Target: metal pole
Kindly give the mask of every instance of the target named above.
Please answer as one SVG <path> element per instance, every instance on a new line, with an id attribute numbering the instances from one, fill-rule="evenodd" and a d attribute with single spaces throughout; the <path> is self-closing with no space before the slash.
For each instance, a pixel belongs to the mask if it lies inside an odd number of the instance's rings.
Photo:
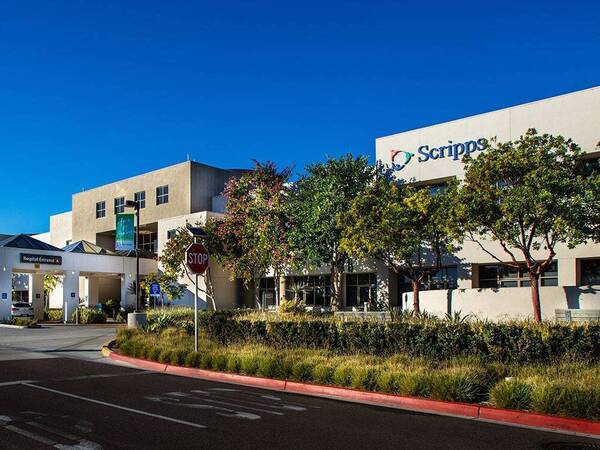
<path id="1" fill-rule="evenodd" d="M 195 334 L 195 352 L 198 352 L 198 298 L 198 274 L 196 274 L 195 277 L 195 293 L 194 312 Z"/>
<path id="2" fill-rule="evenodd" d="M 139 202 L 136 202 L 135 208 L 136 216 L 136 240 L 135 244 L 136 256 L 136 311 L 140 312 L 140 288 L 139 283 L 140 285 L 139 274 Z"/>
<path id="3" fill-rule="evenodd" d="M 195 352 L 198 352 L 198 328 L 199 330 L 198 321 L 198 274 L 195 274 L 195 289 L 194 312 L 194 332 Z M 194 244 L 198 241 L 195 235 L 193 239 Z"/>

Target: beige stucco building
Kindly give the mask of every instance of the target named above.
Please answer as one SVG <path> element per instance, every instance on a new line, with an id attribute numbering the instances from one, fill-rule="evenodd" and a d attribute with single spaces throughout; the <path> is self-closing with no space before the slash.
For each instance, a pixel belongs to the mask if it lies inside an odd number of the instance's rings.
<path id="1" fill-rule="evenodd" d="M 531 127 L 539 132 L 565 136 L 579 145 L 591 165 L 597 165 L 600 152 L 600 87 L 589 89 L 427 127 L 382 137 L 376 140 L 376 159 L 393 168 L 396 177 L 406 182 L 429 186 L 435 189 L 443 188 L 444 182 L 464 176 L 462 158 L 467 152 L 476 157 L 482 150 L 482 139 L 498 138 L 499 143 L 517 139 Z M 420 297 L 422 308 L 430 312 L 441 314 L 456 312 L 494 318 L 531 316 L 530 290 L 526 276 L 500 266 L 473 242 L 466 242 L 460 252 L 445 258 L 445 269 L 439 273 L 433 289 L 423 292 Z M 572 249 L 559 244 L 553 268 L 545 274 L 541 289 L 542 313 L 544 317 L 554 317 L 555 309 L 600 309 L 600 245 L 589 243 Z M 403 293 L 400 288 L 397 301 L 404 308 L 410 308 L 412 293 Z M 506 255 L 499 246 L 488 241 L 487 247 L 496 255 Z M 537 257 L 543 258 L 543 254 L 538 252 Z"/>
<path id="2" fill-rule="evenodd" d="M 62 265 L 31 264 L 18 259 L 23 250 L 3 249 L 0 237 L 0 294 L 11 290 L 9 283 L 13 273 L 20 277 L 12 286 L 19 285 L 24 297 L 38 299 L 44 273 L 60 274 L 66 281 L 50 295 L 50 307 L 59 307 L 72 301 L 74 295 L 90 305 L 111 298 L 120 299 L 123 306 L 136 303 L 130 289 L 135 273 L 134 266 L 135 258 L 114 254 L 116 213 L 124 212 L 125 200 L 140 201 L 140 247 L 152 257 L 143 259 L 141 275 L 162 270 L 157 258 L 174 231 L 188 223 L 201 224 L 225 211 L 225 201 L 221 195 L 227 179 L 241 175 L 244 171 L 220 169 L 190 161 L 73 194 L 71 211 L 51 216 L 49 231 L 33 237 L 54 247 L 36 253 L 47 255 L 62 255 Z M 441 190 L 448 180 L 463 177 L 462 157 L 468 152 L 475 156 L 482 151 L 482 140 L 495 137 L 500 141 L 515 140 L 532 126 L 542 133 L 558 134 L 571 138 L 580 145 L 591 165 L 598 165 L 600 133 L 600 88 L 594 88 L 376 139 L 376 159 L 391 167 L 399 180 Z M 498 264 L 474 244 L 467 242 L 457 254 L 445 256 L 442 269 L 422 285 L 421 309 L 440 315 L 457 312 L 495 319 L 531 316 L 530 290 L 525 277 Z M 600 244 L 588 244 L 571 249 L 559 245 L 553 268 L 544 275 L 541 284 L 542 315 L 547 318 L 554 317 L 555 309 L 600 309 Z M 365 261 L 354 265 L 352 272 L 343 275 L 343 309 L 361 309 L 375 300 L 404 309 L 411 309 L 411 290 L 404 280 L 379 261 Z M 327 267 L 288 273 L 277 283 L 283 298 L 302 300 L 315 309 L 330 305 L 330 280 Z M 215 302 L 218 308 L 254 306 L 253 294 L 212 262 L 210 270 Z M 261 306 L 274 308 L 276 293 L 274 277 L 265 277 L 259 285 Z M 179 282 L 188 285 L 185 295 L 174 303 L 189 305 L 193 302 L 194 289 L 191 280 L 183 278 Z M 201 306 L 210 307 L 211 299 L 201 292 Z M 200 290 L 206 290 L 204 279 L 200 279 Z M 498 247 L 493 252 L 503 255 Z"/>
<path id="3" fill-rule="evenodd" d="M 80 301 L 91 306 L 108 299 L 120 300 L 122 306 L 134 306 L 135 256 L 115 251 L 116 214 L 134 211 L 125 207 L 126 200 L 137 200 L 140 205 L 140 246 L 144 257 L 140 258 L 140 274 L 142 278 L 149 273 L 159 271 L 158 255 L 173 232 L 186 224 L 205 223 L 208 217 L 217 216 L 224 211 L 225 203 L 221 195 L 228 179 L 242 175 L 245 171 L 222 169 L 190 161 L 181 163 L 77 193 L 72 195 L 72 211 L 50 216 L 48 232 L 33 236 L 25 236 L 12 240 L 4 248 L 0 237 L 0 292 L 7 304 L 11 299 L 33 302 L 37 311 L 43 311 L 43 276 L 49 274 L 58 275 L 61 281 L 51 293 L 46 308 L 64 308 L 66 304 L 71 309 Z M 230 280 L 217 264 L 211 264 L 211 277 L 219 307 L 234 307 L 241 296 L 240 284 Z M 191 304 L 195 292 L 190 280 L 180 279 L 181 283 L 189 286 L 178 304 Z M 0 300 L 0 317 L 11 309 Z M 37 263 L 32 259 L 23 260 L 23 255 L 35 255 Z M 201 293 L 201 306 L 206 307 L 206 295 Z M 200 290 L 206 290 L 201 278 Z"/>

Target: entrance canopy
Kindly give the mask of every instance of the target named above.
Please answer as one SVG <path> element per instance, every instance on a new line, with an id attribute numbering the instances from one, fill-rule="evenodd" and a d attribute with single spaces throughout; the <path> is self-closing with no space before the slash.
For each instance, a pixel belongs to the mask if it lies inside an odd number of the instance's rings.
<path id="1" fill-rule="evenodd" d="M 120 280 L 121 303 L 125 306 L 129 303 L 128 292 L 136 272 L 136 258 L 129 256 L 119 255 L 87 241 L 80 241 L 61 249 L 27 235 L 22 234 L 6 237 L 0 241 L 0 321 L 10 318 L 12 299 L 12 273 L 29 273 L 34 279 L 34 285 L 39 285 L 40 291 L 32 298 L 43 297 L 43 275 L 53 274 L 62 276 L 62 295 L 64 307 L 71 311 L 85 295 L 80 295 L 80 277 L 83 285 L 91 280 L 92 285 L 100 276 Z M 140 258 L 140 277 L 157 271 L 157 261 L 149 258 Z M 119 281 L 117 281 L 117 295 L 119 292 Z"/>

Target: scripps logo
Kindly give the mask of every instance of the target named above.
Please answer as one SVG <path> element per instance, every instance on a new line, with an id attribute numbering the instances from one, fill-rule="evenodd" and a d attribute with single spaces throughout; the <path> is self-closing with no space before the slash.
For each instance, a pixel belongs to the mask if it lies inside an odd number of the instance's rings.
<path id="1" fill-rule="evenodd" d="M 449 139 L 448 144 L 432 148 L 428 145 L 423 145 L 417 148 L 416 154 L 408 151 L 392 149 L 390 152 L 391 168 L 395 171 L 400 171 L 418 154 L 417 161 L 420 163 L 434 160 L 447 158 L 455 161 L 461 159 L 462 156 L 469 155 L 478 151 L 482 151 L 486 149 L 488 145 L 488 140 L 484 138 L 480 138 L 476 140 L 469 140 L 465 142 L 455 143 Z"/>
<path id="2" fill-rule="evenodd" d="M 390 152 L 390 157 L 391 161 L 392 169 L 396 171 L 402 170 L 411 160 L 413 158 L 414 154 L 410 152 L 402 150 L 398 150 L 392 149 Z"/>

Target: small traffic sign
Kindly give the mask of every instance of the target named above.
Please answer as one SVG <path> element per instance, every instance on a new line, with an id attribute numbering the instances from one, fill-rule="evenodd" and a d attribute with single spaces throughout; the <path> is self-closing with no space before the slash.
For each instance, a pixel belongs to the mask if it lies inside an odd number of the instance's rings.
<path id="1" fill-rule="evenodd" d="M 161 293 L 160 286 L 160 284 L 156 282 L 154 282 L 150 284 L 150 296 L 154 296 L 159 297 Z"/>
<path id="2" fill-rule="evenodd" d="M 207 269 L 209 260 L 208 256 L 208 251 L 204 245 L 199 243 L 193 243 L 186 249 L 186 263 L 188 267 L 193 274 L 203 274 Z"/>

